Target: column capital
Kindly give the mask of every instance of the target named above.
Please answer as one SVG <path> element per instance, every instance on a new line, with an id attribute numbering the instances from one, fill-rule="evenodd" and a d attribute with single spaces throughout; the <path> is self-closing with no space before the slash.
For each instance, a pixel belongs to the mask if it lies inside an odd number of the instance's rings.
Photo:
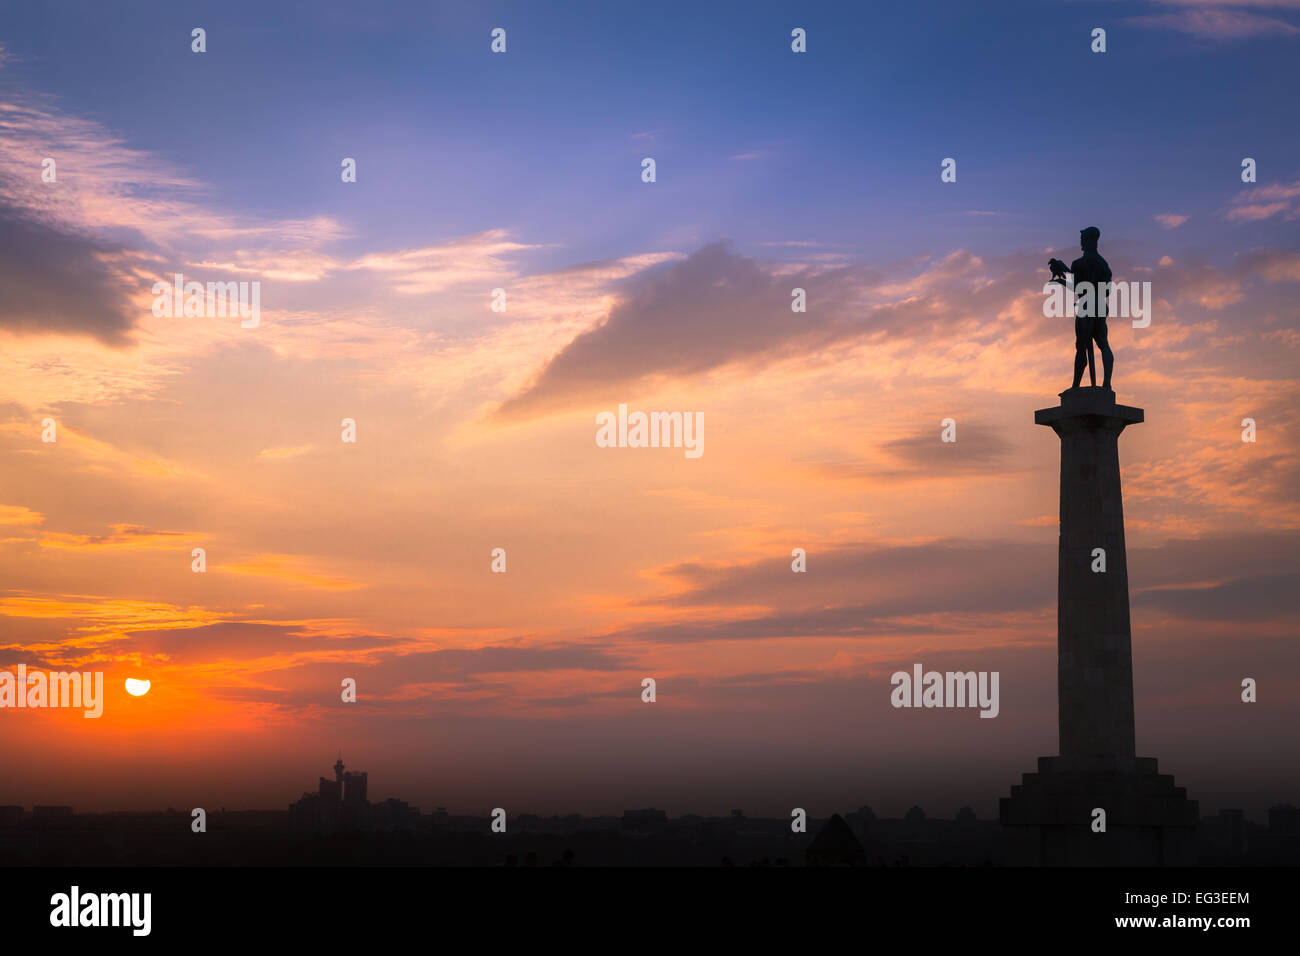
<path id="1" fill-rule="evenodd" d="M 1035 410 L 1035 424 L 1055 427 L 1065 419 L 1089 416 L 1112 420 L 1119 429 L 1131 424 L 1144 422 L 1144 408 L 1116 404 L 1114 390 L 1098 387 L 1080 387 L 1065 390 L 1059 394 L 1061 401 L 1060 406 Z"/>

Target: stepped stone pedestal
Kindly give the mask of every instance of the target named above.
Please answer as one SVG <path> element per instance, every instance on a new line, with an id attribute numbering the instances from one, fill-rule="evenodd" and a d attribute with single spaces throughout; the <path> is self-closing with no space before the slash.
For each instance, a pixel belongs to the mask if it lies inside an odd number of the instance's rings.
<path id="1" fill-rule="evenodd" d="M 1111 389 L 1082 387 L 1060 393 L 1061 406 L 1035 411 L 1035 423 L 1052 427 L 1061 440 L 1060 529 L 1058 561 L 1058 712 L 1060 756 L 1039 757 L 1037 772 L 1027 774 L 1000 803 L 1000 822 L 1025 834 L 1010 862 L 1028 865 L 1189 865 L 1199 808 L 1168 775 L 1158 773 L 1156 759 L 1136 757 L 1128 584 L 1117 438 L 1126 426 L 1144 421 L 1143 409 L 1116 404 Z M 1094 809 L 1105 810 L 1106 832 L 1093 832 Z"/>

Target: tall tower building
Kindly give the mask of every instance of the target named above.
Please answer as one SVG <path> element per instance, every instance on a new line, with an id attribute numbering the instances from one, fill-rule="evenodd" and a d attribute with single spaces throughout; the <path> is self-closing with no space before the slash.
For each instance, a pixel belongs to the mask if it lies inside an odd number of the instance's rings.
<path id="1" fill-rule="evenodd" d="M 364 772 L 349 772 L 344 775 L 343 801 L 348 804 L 358 805 L 365 804 L 367 800 L 367 782 L 368 774 Z"/>

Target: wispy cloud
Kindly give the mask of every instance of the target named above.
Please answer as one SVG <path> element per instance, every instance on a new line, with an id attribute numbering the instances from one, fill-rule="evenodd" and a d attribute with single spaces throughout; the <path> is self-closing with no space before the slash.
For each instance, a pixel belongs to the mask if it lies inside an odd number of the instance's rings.
<path id="1" fill-rule="evenodd" d="M 132 293 L 188 262 L 291 282 L 320 277 L 333 263 L 319 248 L 344 236 L 346 231 L 329 216 L 276 220 L 228 212 L 209 188 L 169 162 L 146 151 L 132 148 L 103 124 L 62 113 L 46 98 L 11 94 L 0 98 L 0 326 L 30 334 L 87 334 L 117 346 L 127 345 L 140 315 Z M 53 159 L 53 182 L 42 179 L 42 160 Z"/>
<path id="2" fill-rule="evenodd" d="M 262 554 L 249 560 L 223 564 L 214 569 L 223 572 L 270 579 L 307 587 L 335 591 L 355 590 L 364 586 L 359 583 L 319 572 L 310 568 L 309 563 L 298 557 L 281 554 Z"/>
<path id="3" fill-rule="evenodd" d="M 103 551 L 126 551 L 179 548 L 182 543 L 200 540 L 207 536 L 175 531 L 159 531 L 125 523 L 112 525 L 112 532 L 105 535 L 95 535 L 48 532 L 42 534 L 39 543 L 42 548 L 57 550 L 88 552 Z"/>
<path id="4" fill-rule="evenodd" d="M 314 450 L 317 446 L 310 444 L 293 446 L 282 446 L 262 449 L 258 454 L 258 458 L 272 460 L 285 460 L 299 457 Z"/>
<path id="5" fill-rule="evenodd" d="M 395 290 L 403 294 L 418 295 L 442 291 L 457 285 L 475 283 L 498 286 L 515 272 L 502 256 L 536 247 L 510 240 L 505 230 L 496 229 L 433 246 L 366 255 L 346 266 L 351 270 L 367 270 L 379 273 L 394 284 Z"/>
<path id="6" fill-rule="evenodd" d="M 1169 13 L 1145 15 L 1125 18 L 1125 22 L 1148 28 L 1172 30 L 1205 39 L 1224 40 L 1240 40 L 1263 36 L 1294 36 L 1300 33 L 1300 28 L 1285 20 L 1244 9 L 1248 7 L 1290 9 L 1297 9 L 1296 4 L 1290 0 L 1156 0 L 1162 5 L 1184 8 Z"/>
<path id="7" fill-rule="evenodd" d="M 1275 183 L 1248 187 L 1235 195 L 1223 215 L 1230 221 L 1260 221 L 1280 215 L 1287 221 L 1300 217 L 1300 179 L 1288 184 Z"/>
<path id="8" fill-rule="evenodd" d="M 0 525 L 17 526 L 33 526 L 40 525 L 44 520 L 44 516 L 40 513 L 23 506 L 7 505 L 0 505 Z"/>

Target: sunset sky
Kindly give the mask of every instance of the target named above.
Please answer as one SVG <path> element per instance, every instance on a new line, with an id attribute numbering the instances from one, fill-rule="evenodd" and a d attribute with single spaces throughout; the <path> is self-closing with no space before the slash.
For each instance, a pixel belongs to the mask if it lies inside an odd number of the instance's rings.
<path id="1" fill-rule="evenodd" d="M 1042 314 L 1046 259 L 1077 257 L 1079 228 L 1095 224 L 1116 279 L 1152 283 L 1151 327 L 1110 320 L 1118 401 L 1147 411 L 1120 439 L 1129 555 L 1138 745 L 1209 811 L 1300 801 L 1300 327 L 1300 113 L 1295 106 L 1300 0 L 1118 2 L 897 4 L 372 3 L 7 4 L 0 11 L 0 666 L 105 671 L 104 717 L 59 710 L 0 710 L 0 804 L 71 804 L 79 810 L 287 806 L 336 760 L 369 772 L 370 796 L 470 812 L 597 813 L 652 806 L 679 813 L 902 812 L 914 803 L 941 817 L 968 803 L 983 817 L 1056 742 L 1056 534 L 1059 440 L 1032 418 L 1071 383 L 1072 326 Z M 892 709 L 889 674 L 919 662 L 928 669 L 1000 671 L 1001 712 Z M 152 285 L 179 272 L 196 281 L 260 281 L 262 319 L 154 317 Z M 704 413 L 703 451 L 596 447 L 595 415 L 618 408 Z M 125 677 L 152 680 L 147 697 L 128 697 Z M 1259 681 L 1259 703 L 1240 702 L 1242 678 Z M 507 53 L 489 52 L 492 28 L 507 29 Z M 790 52 L 792 28 L 807 29 L 808 53 Z M 807 289 L 808 312 L 791 313 L 791 288 Z M 207 30 L 207 53 L 191 53 L 192 28 Z M 357 159 L 357 183 L 341 182 L 342 158 Z M 957 159 L 957 182 L 940 183 L 943 158 Z M 655 704 L 640 701 L 643 677 L 659 682 Z M 1088 49 L 1096 26 L 1107 29 L 1107 53 Z M 344 677 L 357 680 L 358 702 L 339 700 Z M 507 573 L 490 571 L 492 549 L 507 550 Z M 807 573 L 791 573 L 793 548 L 807 550 Z M 1257 161 L 1258 182 L 1242 183 L 1242 158 Z M 656 159 L 657 182 L 641 182 L 642 158 Z M 192 549 L 206 549 L 207 573 L 191 572 Z M 957 442 L 939 441 L 945 417 L 957 420 Z"/>

